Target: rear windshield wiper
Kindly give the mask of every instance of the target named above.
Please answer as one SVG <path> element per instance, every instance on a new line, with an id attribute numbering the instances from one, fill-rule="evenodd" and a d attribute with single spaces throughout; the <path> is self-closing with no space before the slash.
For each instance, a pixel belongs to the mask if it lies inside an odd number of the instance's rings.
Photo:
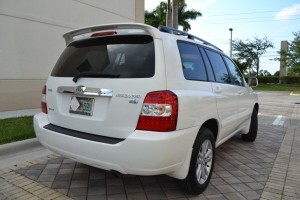
<path id="1" fill-rule="evenodd" d="M 81 73 L 76 76 L 72 79 L 74 83 L 75 82 L 76 83 L 80 77 L 87 77 L 96 78 L 100 77 L 115 78 L 119 78 L 120 76 L 120 74 L 112 74 L 97 72 L 84 72 L 82 73 Z"/>

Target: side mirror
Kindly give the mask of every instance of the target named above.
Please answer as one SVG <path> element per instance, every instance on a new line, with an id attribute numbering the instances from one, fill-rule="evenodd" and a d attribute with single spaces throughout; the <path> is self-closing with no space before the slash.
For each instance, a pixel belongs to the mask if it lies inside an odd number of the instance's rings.
<path id="1" fill-rule="evenodd" d="M 256 87 L 258 84 L 258 79 L 255 77 L 249 77 L 248 80 L 248 85 L 251 87 Z"/>

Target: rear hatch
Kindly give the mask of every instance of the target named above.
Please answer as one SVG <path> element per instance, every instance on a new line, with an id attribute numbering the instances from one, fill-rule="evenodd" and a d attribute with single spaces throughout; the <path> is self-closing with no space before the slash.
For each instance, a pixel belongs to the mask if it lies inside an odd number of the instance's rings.
<path id="1" fill-rule="evenodd" d="M 48 118 L 51 124 L 70 129 L 93 134 L 118 138 L 125 138 L 136 129 L 137 124 L 145 96 L 151 91 L 166 90 L 164 59 L 163 60 L 162 41 L 159 39 L 154 39 L 149 35 L 138 35 L 120 35 L 104 36 L 79 40 L 73 42 L 66 47 L 56 64 L 47 82 L 47 92 L 46 96 L 48 111 Z"/>

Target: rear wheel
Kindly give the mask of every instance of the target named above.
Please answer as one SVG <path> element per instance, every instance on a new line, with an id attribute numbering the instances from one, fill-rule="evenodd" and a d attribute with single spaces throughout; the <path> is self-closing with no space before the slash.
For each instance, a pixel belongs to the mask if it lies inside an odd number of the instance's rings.
<path id="1" fill-rule="evenodd" d="M 258 114 L 256 109 L 254 107 L 251 118 L 250 127 L 248 134 L 242 134 L 242 138 L 244 141 L 251 142 L 255 141 L 256 137 L 257 137 L 258 123 Z"/>
<path id="2" fill-rule="evenodd" d="M 179 187 L 185 192 L 195 195 L 202 193 L 207 187 L 209 183 L 213 171 L 215 154 L 215 140 L 212 131 L 206 128 L 201 128 L 193 146 L 193 150 L 188 174 L 186 178 L 182 180 L 178 180 Z"/>

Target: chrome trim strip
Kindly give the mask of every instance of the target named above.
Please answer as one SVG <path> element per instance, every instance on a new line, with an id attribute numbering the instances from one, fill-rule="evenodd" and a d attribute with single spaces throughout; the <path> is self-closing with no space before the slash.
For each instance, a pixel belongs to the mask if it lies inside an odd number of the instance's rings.
<path id="1" fill-rule="evenodd" d="M 61 86 L 57 88 L 57 92 L 60 93 L 65 93 L 81 95 L 88 96 L 97 96 L 108 97 L 112 97 L 113 95 L 113 90 L 108 89 L 92 88 L 81 86 L 73 87 Z"/>

